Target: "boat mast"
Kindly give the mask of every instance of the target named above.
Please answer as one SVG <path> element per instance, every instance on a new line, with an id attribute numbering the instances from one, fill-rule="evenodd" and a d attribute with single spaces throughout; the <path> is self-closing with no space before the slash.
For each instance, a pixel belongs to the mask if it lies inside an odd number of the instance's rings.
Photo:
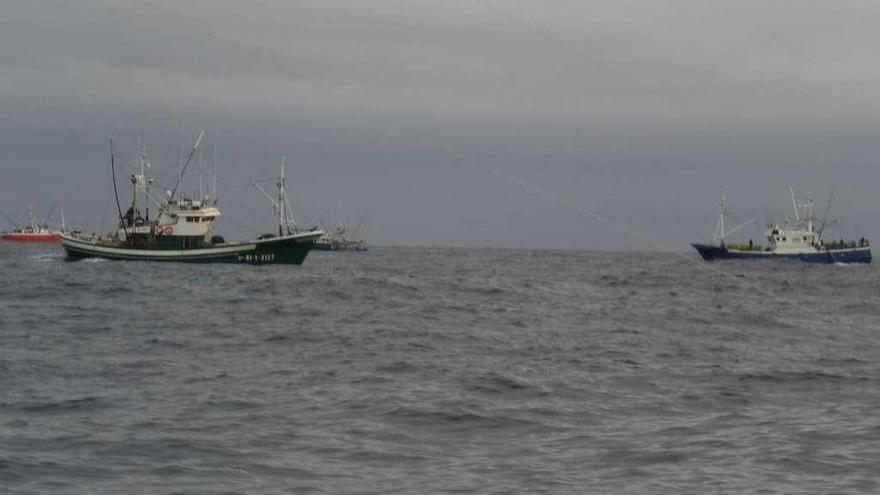
<path id="1" fill-rule="evenodd" d="M 213 184 L 211 196 L 214 204 L 216 205 L 217 177 L 217 154 L 218 144 L 216 141 L 214 144 L 213 171 Z"/>
<path id="2" fill-rule="evenodd" d="M 285 221 L 286 207 L 284 202 L 285 200 L 285 162 L 286 158 L 282 156 L 281 160 L 280 177 L 277 185 L 278 187 L 279 199 L 278 201 L 281 207 L 279 209 L 279 236 L 283 236 L 282 226 L 286 225 Z"/>
<path id="3" fill-rule="evenodd" d="M 291 232 L 291 223 L 293 226 L 293 231 L 297 231 L 296 223 L 289 200 L 288 193 L 287 195 L 286 179 L 283 177 L 284 165 L 286 157 L 282 157 L 282 181 L 284 184 L 284 196 L 282 202 L 282 207 L 286 209 L 285 222 L 286 229 L 288 234 L 292 233 Z"/>
<path id="4" fill-rule="evenodd" d="M 829 194 L 829 197 L 823 217 L 821 225 L 818 231 L 817 242 L 821 240 L 823 233 L 828 221 L 828 217 L 830 210 L 835 191 L 832 187 Z"/>
<path id="5" fill-rule="evenodd" d="M 279 230 L 282 224 L 287 232 L 288 235 L 292 233 L 291 224 L 293 224 L 293 230 L 296 230 L 296 223 L 292 213 L 292 209 L 289 202 L 287 191 L 285 171 L 286 161 L 286 156 L 282 156 L 281 167 L 281 172 L 280 179 L 278 184 L 279 194 L 278 202 L 280 206 L 280 223 Z"/>
<path id="6" fill-rule="evenodd" d="M 286 158 L 282 156 L 281 171 L 280 176 L 276 184 L 278 191 L 278 196 L 277 200 L 264 191 L 256 181 L 252 181 L 252 185 L 268 200 L 273 207 L 273 211 L 278 220 L 278 230 L 279 236 L 284 236 L 285 229 L 288 235 L 297 229 L 287 195 L 285 172 Z M 291 222 L 294 226 L 291 230 Z"/>
<path id="7" fill-rule="evenodd" d="M 140 180 L 136 174 L 132 174 L 131 177 L 132 188 L 133 194 L 131 207 L 133 216 L 133 218 L 137 216 L 137 211 L 136 213 L 137 205 L 137 196 L 138 188 Z"/>
<path id="8" fill-rule="evenodd" d="M 730 230 L 726 230 L 725 224 L 727 215 L 729 214 L 727 203 L 726 191 L 722 190 L 721 197 L 721 210 L 715 233 L 713 240 L 718 241 L 723 247 L 725 238 L 755 222 L 756 218 L 752 218 L 744 222 L 737 225 Z"/>
<path id="9" fill-rule="evenodd" d="M 806 211 L 805 219 L 807 222 L 807 228 L 809 232 L 813 232 L 813 209 L 814 201 L 812 197 L 809 197 L 807 204 L 803 205 Z"/>
<path id="10" fill-rule="evenodd" d="M 798 210 L 798 206 L 796 202 L 795 195 L 794 191 L 792 186 L 789 186 L 792 202 L 794 210 L 795 216 L 796 221 L 800 221 L 799 213 Z"/>
<path id="11" fill-rule="evenodd" d="M 200 148 L 198 154 L 200 175 L 199 178 L 199 196 L 198 194 L 199 201 L 204 201 L 204 161 L 203 152 Z"/>
<path id="12" fill-rule="evenodd" d="M 179 160 L 178 177 L 177 186 L 182 182 L 183 172 L 184 143 L 181 143 L 180 150 Z M 169 197 L 169 203 L 173 198 L 174 194 L 174 190 Z"/>
<path id="13" fill-rule="evenodd" d="M 152 178 L 147 176 L 147 171 L 151 168 L 151 164 L 146 160 L 146 147 L 144 144 L 143 154 L 143 158 L 142 169 L 141 173 L 144 181 L 144 187 L 145 193 L 144 197 L 145 211 L 145 222 L 148 223 L 150 219 L 149 215 L 150 187 L 153 181 Z"/>
<path id="14" fill-rule="evenodd" d="M 724 238 L 726 237 L 725 230 L 725 218 L 728 212 L 727 209 L 727 204 L 726 191 L 722 189 L 721 194 L 721 206 L 719 218 L 717 223 L 715 232 L 714 236 L 714 240 L 723 242 Z"/>

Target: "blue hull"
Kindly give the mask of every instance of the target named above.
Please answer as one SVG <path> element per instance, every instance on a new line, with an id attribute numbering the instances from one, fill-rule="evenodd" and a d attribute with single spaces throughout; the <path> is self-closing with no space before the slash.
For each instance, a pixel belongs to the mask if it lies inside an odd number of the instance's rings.
<path id="1" fill-rule="evenodd" d="M 796 260 L 813 263 L 859 263 L 870 264 L 872 260 L 870 247 L 861 247 L 792 254 L 781 254 L 768 251 L 750 251 L 730 250 L 723 246 L 700 244 L 692 244 L 704 260 L 709 261 L 721 259 L 785 259 Z"/>

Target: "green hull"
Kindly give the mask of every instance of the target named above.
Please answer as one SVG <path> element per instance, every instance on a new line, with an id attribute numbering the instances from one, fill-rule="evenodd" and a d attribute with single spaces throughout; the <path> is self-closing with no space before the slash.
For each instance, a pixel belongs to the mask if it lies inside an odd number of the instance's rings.
<path id="1" fill-rule="evenodd" d="M 316 238 L 320 236 L 320 232 L 316 233 L 311 232 L 282 237 L 248 242 L 225 244 L 205 248 L 181 250 L 171 249 L 159 249 L 128 247 L 101 244 L 93 240 L 66 236 L 61 239 L 69 260 L 77 260 L 89 258 L 100 258 L 120 260 L 202 263 L 231 263 L 255 265 L 272 264 L 291 264 L 298 265 L 303 263 Z"/>

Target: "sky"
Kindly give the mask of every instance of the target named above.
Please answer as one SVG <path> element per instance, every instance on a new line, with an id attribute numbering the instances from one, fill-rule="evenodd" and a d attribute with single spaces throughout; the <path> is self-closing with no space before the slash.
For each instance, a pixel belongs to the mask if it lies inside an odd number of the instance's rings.
<path id="1" fill-rule="evenodd" d="M 741 237 L 759 239 L 766 221 L 792 216 L 788 187 L 816 199 L 819 217 L 833 187 L 830 236 L 880 238 L 878 212 L 880 80 L 880 3 L 869 1 L 457 0 L 119 1 L 6 1 L 0 6 L 0 210 L 22 221 L 30 205 L 40 214 L 59 200 L 69 223 L 89 231 L 108 229 L 114 216 L 108 145 L 112 137 L 123 168 L 134 161 L 140 143 L 145 141 L 156 176 L 170 189 L 181 154 L 204 129 L 203 162 L 209 177 L 216 147 L 219 205 L 224 215 L 217 232 L 232 240 L 272 229 L 272 209 L 249 184 L 271 178 L 286 155 L 296 219 L 302 226 L 343 224 L 373 245 L 397 245 L 619 250 L 688 250 L 688 243 L 712 237 L 721 189 L 727 190 L 733 220 L 758 219 Z M 198 187 L 198 166 L 192 166 L 185 187 Z M 640 237 L 620 233 L 631 227 Z"/>

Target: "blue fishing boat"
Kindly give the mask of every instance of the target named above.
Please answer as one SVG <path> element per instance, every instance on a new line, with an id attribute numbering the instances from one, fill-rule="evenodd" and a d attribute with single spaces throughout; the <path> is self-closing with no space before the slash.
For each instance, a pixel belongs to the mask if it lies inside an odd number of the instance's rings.
<path id="1" fill-rule="evenodd" d="M 762 246 L 750 240 L 747 244 L 727 244 L 725 238 L 755 221 L 753 219 L 743 223 L 728 231 L 725 230 L 725 221 L 728 214 L 726 194 L 722 192 L 721 210 L 712 243 L 697 243 L 691 244 L 705 261 L 724 259 L 788 259 L 816 263 L 871 263 L 872 257 L 869 241 L 863 237 L 858 240 L 825 242 L 822 237 L 827 221 L 828 208 L 826 208 L 825 218 L 817 229 L 813 217 L 813 201 L 811 197 L 806 203 L 798 204 L 795 197 L 794 190 L 790 189 L 795 216 L 795 220 L 769 224 L 765 234 L 768 246 Z"/>

